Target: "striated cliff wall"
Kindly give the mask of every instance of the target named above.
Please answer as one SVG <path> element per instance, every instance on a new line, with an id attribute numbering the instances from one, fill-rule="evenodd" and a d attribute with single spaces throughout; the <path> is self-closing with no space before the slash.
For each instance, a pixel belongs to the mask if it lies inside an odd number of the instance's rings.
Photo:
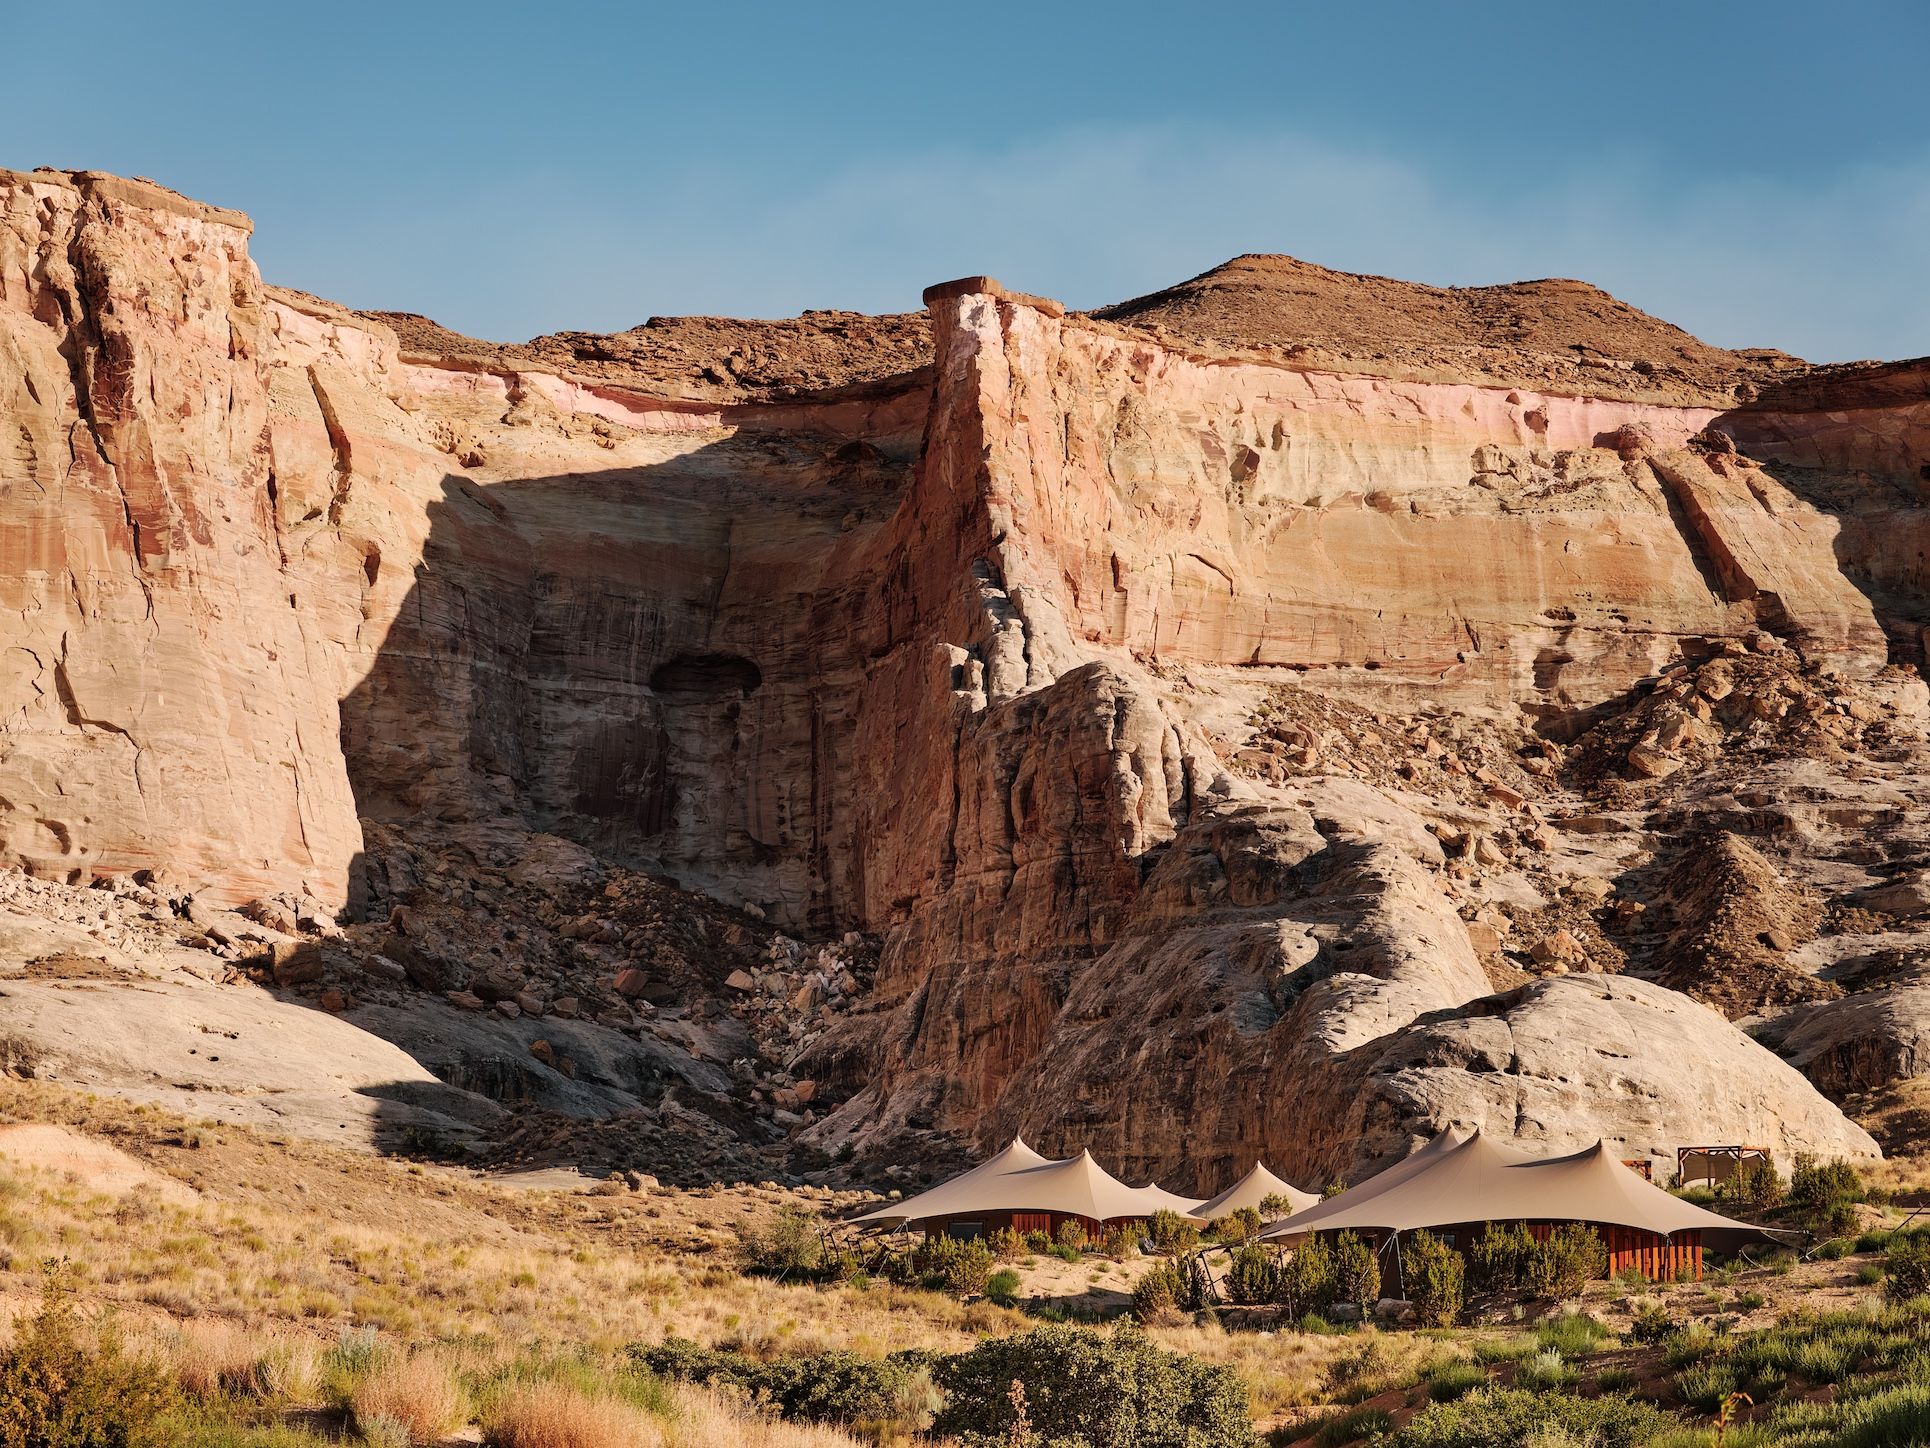
<path id="1" fill-rule="evenodd" d="M 873 1009 L 819 1049 L 818 1066 L 856 1093 L 815 1135 L 876 1145 L 933 1127 L 984 1140 L 1019 1125 L 1047 1146 L 1090 1139 L 1138 1171 L 1270 1154 L 1308 1177 L 1349 1168 L 1451 1118 L 1565 1142 L 1671 1132 L 1863 1151 L 1870 1143 L 1793 1073 L 1699 1006 L 1641 981 L 1545 981 L 1499 995 L 1458 905 L 1438 818 L 1410 799 L 1339 778 L 1268 779 L 1231 766 L 1248 713 L 1269 688 L 1296 682 L 1399 706 L 1533 719 L 1559 733 L 1668 665 L 1765 632 L 1854 675 L 1917 646 L 1921 522 L 1911 466 L 1925 411 L 1916 380 L 1858 378 L 1850 409 L 1828 390 L 1680 407 L 1480 383 L 1344 375 L 1127 330 L 973 278 L 930 293 L 932 369 L 789 397 L 665 396 L 516 357 L 405 351 L 389 325 L 258 281 L 241 221 L 153 187 L 67 173 L 0 174 L 0 588 L 10 666 L 0 681 L 0 857 L 70 880 L 161 867 L 223 900 L 299 891 L 332 908 L 383 890 L 380 861 L 362 858 L 360 819 L 557 833 L 808 931 L 861 928 L 886 940 Z M 1584 1017 L 1627 1048 L 1577 1059 L 1568 1024 Z"/>

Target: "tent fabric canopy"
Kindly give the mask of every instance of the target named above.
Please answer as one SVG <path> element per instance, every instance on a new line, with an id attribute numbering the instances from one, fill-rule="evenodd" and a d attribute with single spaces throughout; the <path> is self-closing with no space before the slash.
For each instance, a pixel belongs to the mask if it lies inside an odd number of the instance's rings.
<path id="1" fill-rule="evenodd" d="M 1319 1203 L 1321 1197 L 1296 1188 L 1269 1170 L 1264 1163 L 1256 1163 L 1252 1169 L 1217 1196 L 1194 1208 L 1189 1215 L 1198 1221 L 1209 1222 L 1246 1208 L 1258 1209 L 1267 1197 L 1277 1195 L 1287 1200 L 1290 1212 L 1298 1212 Z"/>
<path id="2" fill-rule="evenodd" d="M 1604 1143 L 1560 1157 L 1538 1158 L 1504 1148 L 1477 1132 L 1461 1140 L 1446 1132 L 1402 1162 L 1346 1192 L 1291 1215 L 1261 1234 L 1270 1238 L 1296 1237 L 1309 1232 L 1354 1228 L 1399 1232 L 1489 1221 L 1574 1221 L 1626 1227 L 1666 1235 L 1697 1230 L 1713 1245 L 1772 1235 L 1763 1229 L 1728 1219 L 1670 1195 L 1626 1168 Z"/>
<path id="3" fill-rule="evenodd" d="M 1185 1213 L 1200 1205 L 1198 1199 L 1180 1197 L 1155 1185 L 1131 1188 L 1102 1169 L 1087 1151 L 1063 1160 L 1047 1160 L 1017 1138 L 1008 1147 L 980 1165 L 925 1192 L 852 1219 L 857 1224 L 886 1224 L 1006 1212 L 1036 1212 L 1101 1220 L 1148 1217 L 1161 1207 Z"/>

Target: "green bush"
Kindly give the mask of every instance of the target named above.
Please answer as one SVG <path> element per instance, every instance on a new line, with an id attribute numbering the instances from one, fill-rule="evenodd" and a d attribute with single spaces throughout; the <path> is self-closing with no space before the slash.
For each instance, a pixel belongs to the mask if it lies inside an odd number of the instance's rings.
<path id="1" fill-rule="evenodd" d="M 1566 1312 L 1541 1322 L 1536 1329 L 1536 1339 L 1540 1347 L 1554 1350 L 1571 1359 L 1586 1355 L 1614 1336 L 1610 1329 L 1585 1313 Z"/>
<path id="2" fill-rule="evenodd" d="M 1467 1394 L 1454 1402 L 1434 1404 L 1424 1409 L 1387 1440 L 1394 1448 L 1518 1448 L 1542 1435 L 1557 1432 L 1594 1448 L 1637 1448 L 1669 1426 L 1672 1420 L 1652 1407 L 1613 1395 L 1588 1400 L 1561 1392 L 1534 1392 L 1515 1389 L 1487 1389 Z"/>
<path id="3" fill-rule="evenodd" d="M 1263 1224 L 1259 1213 L 1255 1208 L 1244 1208 L 1211 1222 L 1209 1230 L 1216 1240 L 1224 1244 L 1233 1245 L 1247 1242 L 1257 1236 Z"/>
<path id="4" fill-rule="evenodd" d="M 1565 1361 L 1560 1353 L 1553 1349 L 1543 1349 L 1522 1361 L 1517 1367 L 1514 1379 L 1514 1386 L 1546 1391 L 1571 1386 L 1578 1378 L 1578 1371 Z"/>
<path id="5" fill-rule="evenodd" d="M 1539 1245 L 1523 1223 L 1490 1223 L 1469 1248 L 1467 1259 L 1469 1285 L 1476 1294 L 1484 1296 L 1503 1296 L 1526 1292 L 1530 1260 L 1538 1253 Z"/>
<path id="6" fill-rule="evenodd" d="M 1364 1318 L 1370 1314 L 1380 1295 L 1381 1275 L 1378 1259 L 1373 1248 L 1351 1231 L 1342 1231 L 1335 1237 L 1332 1246 L 1336 1300 L 1351 1302 L 1358 1305 Z"/>
<path id="7" fill-rule="evenodd" d="M 910 1262 L 913 1274 L 928 1287 L 963 1296 L 983 1292 L 995 1261 L 991 1249 L 983 1240 L 954 1238 L 941 1232 L 928 1235 L 912 1252 Z"/>
<path id="8" fill-rule="evenodd" d="M 1578 1295 L 1587 1282 L 1605 1273 L 1608 1259 L 1606 1249 L 1594 1228 L 1584 1224 L 1565 1224 L 1555 1228 L 1541 1244 L 1529 1263 L 1528 1288 L 1536 1297 L 1551 1299 L 1564 1299 Z"/>
<path id="9" fill-rule="evenodd" d="M 1737 1207 L 1760 1211 L 1776 1206 L 1785 1199 L 1786 1186 L 1771 1160 L 1765 1158 L 1743 1162 L 1718 1191 L 1718 1197 Z"/>
<path id="10" fill-rule="evenodd" d="M 1676 1330 L 1676 1324 L 1665 1309 L 1659 1302 L 1651 1300 L 1640 1304 L 1634 1312 L 1629 1334 L 1635 1342 L 1646 1345 L 1661 1342 Z"/>
<path id="11" fill-rule="evenodd" d="M 1093 1242 L 1093 1250 L 1114 1261 L 1122 1261 L 1138 1255 L 1138 1232 L 1132 1227 L 1123 1223 L 1106 1227 Z"/>
<path id="12" fill-rule="evenodd" d="M 1223 1284 L 1228 1302 L 1238 1305 L 1255 1305 L 1273 1303 L 1279 1299 L 1282 1274 L 1282 1268 L 1274 1252 L 1257 1244 L 1234 1249 L 1224 1275 Z"/>
<path id="13" fill-rule="evenodd" d="M 86 1332 L 72 1303 L 70 1274 L 49 1264 L 40 1307 L 34 1317 L 18 1327 L 0 1365 L 0 1443 L 10 1448 L 139 1448 L 160 1443 L 158 1422 L 179 1400 L 176 1387 L 154 1362 L 128 1355 L 110 1324 Z"/>
<path id="14" fill-rule="evenodd" d="M 1405 1290 L 1421 1323 L 1426 1326 L 1449 1326 L 1457 1322 L 1463 1309 L 1465 1264 L 1459 1253 L 1431 1233 L 1421 1231 L 1413 1234 L 1402 1248 L 1401 1265 Z"/>
<path id="15" fill-rule="evenodd" d="M 1171 1324 L 1180 1318 L 1187 1285 L 1180 1268 L 1170 1261 L 1161 1261 L 1143 1274 L 1134 1285 L 1131 1295 L 1131 1309 L 1135 1319 L 1144 1324 Z"/>
<path id="16" fill-rule="evenodd" d="M 1314 1448 L 1340 1448 L 1344 1445 L 1365 1441 L 1379 1441 L 1391 1426 L 1391 1416 L 1381 1408 L 1356 1408 L 1323 1421 L 1313 1437 Z"/>
<path id="17" fill-rule="evenodd" d="M 1310 1237 L 1293 1250 L 1282 1267 L 1279 1282 L 1279 1299 L 1293 1317 L 1310 1314 L 1327 1314 L 1337 1299 L 1339 1285 L 1332 1246 L 1324 1238 Z"/>
<path id="18" fill-rule="evenodd" d="M 1866 1199 L 1867 1193 L 1859 1174 L 1849 1162 L 1840 1160 L 1821 1163 L 1807 1153 L 1795 1157 L 1786 1197 L 1787 1205 L 1812 1226 L 1842 1232 L 1854 1223 L 1854 1215 L 1849 1208 Z"/>
<path id="19" fill-rule="evenodd" d="M 1040 1444 L 1079 1444 L 1086 1448 L 1252 1448 L 1254 1437 L 1245 1387 L 1233 1370 L 1155 1347 L 1136 1329 L 1125 1326 L 1109 1334 L 1069 1325 L 1054 1325 L 1020 1336 L 990 1339 L 937 1365 L 933 1375 L 948 1397 L 931 1426 L 934 1436 L 954 1436 L 967 1448 L 1004 1448 L 1029 1431 Z"/>
<path id="20" fill-rule="evenodd" d="M 1259 1204 L 1259 1211 L 1263 1220 L 1269 1223 L 1280 1220 L 1292 1214 L 1292 1202 L 1282 1193 L 1269 1193 L 1264 1196 Z"/>
<path id="21" fill-rule="evenodd" d="M 986 1280 L 983 1294 L 990 1300 L 1002 1306 L 1011 1306 L 1016 1302 L 1021 1283 L 1020 1273 L 1008 1268 L 993 1272 Z"/>
<path id="22" fill-rule="evenodd" d="M 1168 1255 L 1190 1251 L 1197 1247 L 1200 1237 L 1198 1224 L 1170 1209 L 1161 1209 L 1154 1213 L 1147 1223 L 1147 1238 L 1155 1252 Z"/>
<path id="23" fill-rule="evenodd" d="M 1674 1333 L 1664 1341 L 1663 1349 L 1664 1363 L 1672 1370 L 1698 1363 L 1712 1354 L 1716 1348 L 1715 1333 L 1706 1325 L 1699 1322 L 1692 1322 Z"/>
<path id="24" fill-rule="evenodd" d="M 1027 1250 L 1031 1252 L 1042 1253 L 1049 1251 L 1054 1244 L 1050 1236 L 1042 1230 L 1034 1229 L 1025 1233 L 1024 1240 Z"/>
<path id="25" fill-rule="evenodd" d="M 1028 1254 L 1026 1238 L 1010 1227 L 994 1230 L 987 1239 L 988 1246 L 997 1261 L 1003 1263 L 1018 1261 Z"/>
<path id="26" fill-rule="evenodd" d="M 924 1352 L 898 1352 L 884 1358 L 869 1358 L 841 1350 L 760 1361 L 737 1352 L 704 1348 L 691 1341 L 673 1337 L 658 1345 L 634 1344 L 627 1350 L 632 1363 L 659 1377 L 729 1388 L 767 1401 L 776 1412 L 787 1419 L 845 1424 L 890 1422 L 900 1416 L 902 1407 L 928 1372 L 934 1356 Z"/>
<path id="27" fill-rule="evenodd" d="M 1886 1250 L 1885 1261 L 1886 1272 L 1885 1297 L 1892 1302 L 1899 1302 L 1930 1293 L 1930 1234 L 1913 1232 L 1899 1234 L 1890 1241 Z"/>
<path id="28" fill-rule="evenodd" d="M 1713 1413 L 1727 1396 L 1739 1390 L 1735 1366 L 1726 1359 L 1717 1358 L 1690 1367 L 1677 1374 L 1673 1383 L 1674 1392 L 1680 1401 L 1700 1412 Z"/>
<path id="29" fill-rule="evenodd" d="M 1089 1235 L 1083 1223 L 1075 1219 L 1068 1218 L 1058 1222 L 1053 1231 L 1053 1241 L 1057 1246 L 1070 1248 L 1077 1252 L 1082 1252 L 1087 1246 Z"/>
<path id="30" fill-rule="evenodd" d="M 1430 1400 L 1437 1402 L 1452 1401 L 1488 1383 L 1488 1373 L 1480 1364 L 1466 1359 L 1448 1359 L 1431 1365 L 1422 1375 Z"/>

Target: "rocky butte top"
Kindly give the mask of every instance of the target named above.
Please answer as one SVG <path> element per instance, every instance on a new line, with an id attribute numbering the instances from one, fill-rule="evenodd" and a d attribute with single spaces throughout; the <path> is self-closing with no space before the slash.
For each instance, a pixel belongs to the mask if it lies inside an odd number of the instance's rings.
<path id="1" fill-rule="evenodd" d="M 1779 350 L 1717 348 L 1582 281 L 1551 279 L 1482 287 L 1448 288 L 1331 270 L 1284 255 L 1252 254 L 1239 257 L 1179 285 L 1088 312 L 1088 319 L 1151 331 L 1170 346 L 1210 356 L 1259 357 L 1296 368 L 1415 380 L 1528 386 L 1545 392 L 1677 405 L 1730 406 L 1825 371 Z M 394 329 L 407 355 L 499 367 L 555 369 L 659 396 L 717 402 L 753 401 L 920 382 L 933 354 L 928 314 L 808 310 L 796 318 L 765 320 L 699 316 L 657 317 L 613 335 L 570 330 L 511 344 L 467 337 L 415 312 L 362 312 Z M 1057 304 L 1012 293 L 1010 299 L 1059 311 Z"/>
<path id="2" fill-rule="evenodd" d="M 1444 288 L 1382 277 L 1335 271 L 1283 255 L 1248 254 L 1171 288 L 1096 310 L 1097 318 L 1238 347 L 1269 346 L 1289 349 L 1296 364 L 1334 370 L 1438 380 L 1485 381 L 1660 402 L 1721 404 L 1748 399 L 1766 382 L 1811 370 L 1802 360 L 1772 349 L 1733 351 L 1711 346 L 1583 281 L 1550 279 L 1482 287 Z"/>

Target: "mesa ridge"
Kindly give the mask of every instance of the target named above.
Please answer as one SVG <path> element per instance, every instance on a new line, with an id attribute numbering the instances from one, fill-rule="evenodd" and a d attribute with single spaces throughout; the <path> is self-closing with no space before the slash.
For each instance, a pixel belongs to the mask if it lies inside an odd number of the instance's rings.
<path id="1" fill-rule="evenodd" d="M 1689 1137 L 1861 1158 L 1915 1088 L 1922 996 L 1906 963 L 1925 941 L 1924 475 L 1930 464 L 1930 361 L 1817 369 L 1778 352 L 1716 349 L 1578 282 L 1446 291 L 1255 256 L 1087 316 L 975 277 L 931 288 L 923 314 L 658 319 L 625 333 L 483 344 L 406 312 L 360 312 L 260 281 L 243 217 L 99 173 L 0 172 L 0 590 L 11 666 L 0 680 L 0 850 L 11 1040 L 35 1073 L 146 1098 L 186 1089 L 312 1133 L 434 1131 L 520 1161 L 592 1160 L 611 1168 L 836 1175 L 835 1158 L 934 1165 L 1022 1134 L 1046 1152 L 1089 1144 L 1128 1175 L 1191 1190 L 1263 1157 L 1299 1181 L 1352 1176 L 1449 1126 L 1665 1160 Z M 145 1009 L 167 1006 L 302 1040 L 263 1090 L 192 1055 L 185 1032 L 104 1048 L 118 1011 Z"/>

